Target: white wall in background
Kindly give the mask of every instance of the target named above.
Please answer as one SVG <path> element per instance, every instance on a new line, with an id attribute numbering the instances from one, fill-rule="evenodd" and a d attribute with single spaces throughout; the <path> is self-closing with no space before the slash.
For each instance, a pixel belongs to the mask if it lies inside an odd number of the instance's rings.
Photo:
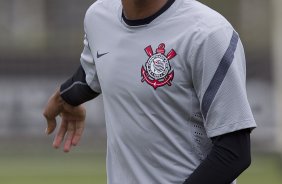
<path id="1" fill-rule="evenodd" d="M 44 131 L 46 127 L 46 123 L 44 118 L 42 114 L 44 107 L 48 99 L 58 86 L 64 79 L 60 79 L 54 78 L 53 79 L 43 78 L 38 79 L 34 77 L 24 78 L 6 78 L 1 75 L 0 80 L 0 137 L 7 137 L 14 136 L 12 137 L 29 136 L 44 136 Z M 103 132 L 105 126 L 104 121 L 104 117 L 102 99 L 100 96 L 98 98 L 86 104 L 87 112 L 86 127 L 85 134 L 91 134 L 98 130 L 93 130 L 100 127 Z"/>

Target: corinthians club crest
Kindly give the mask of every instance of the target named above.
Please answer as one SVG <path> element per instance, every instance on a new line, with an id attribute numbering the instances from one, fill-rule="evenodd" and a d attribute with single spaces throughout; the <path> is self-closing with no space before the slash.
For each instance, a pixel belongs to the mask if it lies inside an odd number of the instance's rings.
<path id="1" fill-rule="evenodd" d="M 174 72 L 171 68 L 170 63 L 169 61 L 177 55 L 177 54 L 174 49 L 170 50 L 170 51 L 166 56 L 165 53 L 165 44 L 161 43 L 156 50 L 156 53 L 153 53 L 153 50 L 151 45 L 145 48 L 145 52 L 146 52 L 149 58 L 145 64 L 145 66 L 142 66 L 141 70 L 142 82 L 146 81 L 148 84 L 152 86 L 155 90 L 159 87 L 161 87 L 165 85 L 171 86 L 171 83 L 174 77 Z"/>

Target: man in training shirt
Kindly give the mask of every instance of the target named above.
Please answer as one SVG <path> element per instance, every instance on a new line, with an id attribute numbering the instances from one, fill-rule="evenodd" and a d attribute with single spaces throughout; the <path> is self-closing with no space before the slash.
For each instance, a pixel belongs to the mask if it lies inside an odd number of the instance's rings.
<path id="1" fill-rule="evenodd" d="M 85 110 L 81 104 L 103 94 L 103 98 L 107 131 L 107 168 L 108 184 L 234 184 L 236 179 L 250 164 L 250 132 L 256 125 L 247 98 L 245 86 L 246 72 L 244 50 L 238 34 L 226 19 L 213 10 L 194 0 L 98 0 L 87 11 L 84 24 L 85 33 L 84 48 L 81 57 L 81 64 L 75 74 L 60 87 L 49 100 L 44 112 L 48 123 L 47 134 L 52 133 L 56 126 L 55 116 L 61 114 L 62 122 L 53 144 L 57 149 L 65 138 L 64 151 L 68 152 L 72 146 L 78 143 L 84 128 Z"/>

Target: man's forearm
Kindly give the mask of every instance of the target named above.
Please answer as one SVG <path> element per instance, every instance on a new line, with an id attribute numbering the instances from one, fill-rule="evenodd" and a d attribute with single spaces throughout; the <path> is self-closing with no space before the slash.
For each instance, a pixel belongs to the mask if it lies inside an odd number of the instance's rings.
<path id="1" fill-rule="evenodd" d="M 235 132 L 227 134 L 214 138 L 213 139 L 214 146 L 211 151 L 207 157 L 200 165 L 190 176 L 183 184 L 229 184 L 233 181 L 249 166 L 251 162 L 250 149 L 250 129 L 246 129 Z"/>
<path id="2" fill-rule="evenodd" d="M 61 85 L 60 90 L 60 95 L 65 102 L 73 106 L 77 106 L 81 104 L 90 100 L 91 100 L 99 95 L 99 93 L 97 93 L 91 89 L 88 85 L 86 81 L 86 75 L 82 67 L 83 66 L 80 66 L 74 75 L 64 83 Z"/>

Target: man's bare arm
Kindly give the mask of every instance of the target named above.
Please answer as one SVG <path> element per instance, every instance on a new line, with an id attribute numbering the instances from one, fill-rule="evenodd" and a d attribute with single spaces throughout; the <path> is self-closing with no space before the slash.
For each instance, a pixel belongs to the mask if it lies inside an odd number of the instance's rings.
<path id="1" fill-rule="evenodd" d="M 43 114 L 47 121 L 46 134 L 51 134 L 56 128 L 57 123 L 56 118 L 59 114 L 61 117 L 61 124 L 53 143 L 53 147 L 59 148 L 61 144 L 65 139 L 64 146 L 64 151 L 66 152 L 70 151 L 71 146 L 77 145 L 82 135 L 84 127 L 85 122 L 86 110 L 81 104 L 94 98 L 100 94 L 93 91 L 88 85 L 86 81 L 86 75 L 81 65 L 71 78 L 61 85 L 60 89 L 57 89 L 53 95 L 50 98 L 44 110 Z"/>

